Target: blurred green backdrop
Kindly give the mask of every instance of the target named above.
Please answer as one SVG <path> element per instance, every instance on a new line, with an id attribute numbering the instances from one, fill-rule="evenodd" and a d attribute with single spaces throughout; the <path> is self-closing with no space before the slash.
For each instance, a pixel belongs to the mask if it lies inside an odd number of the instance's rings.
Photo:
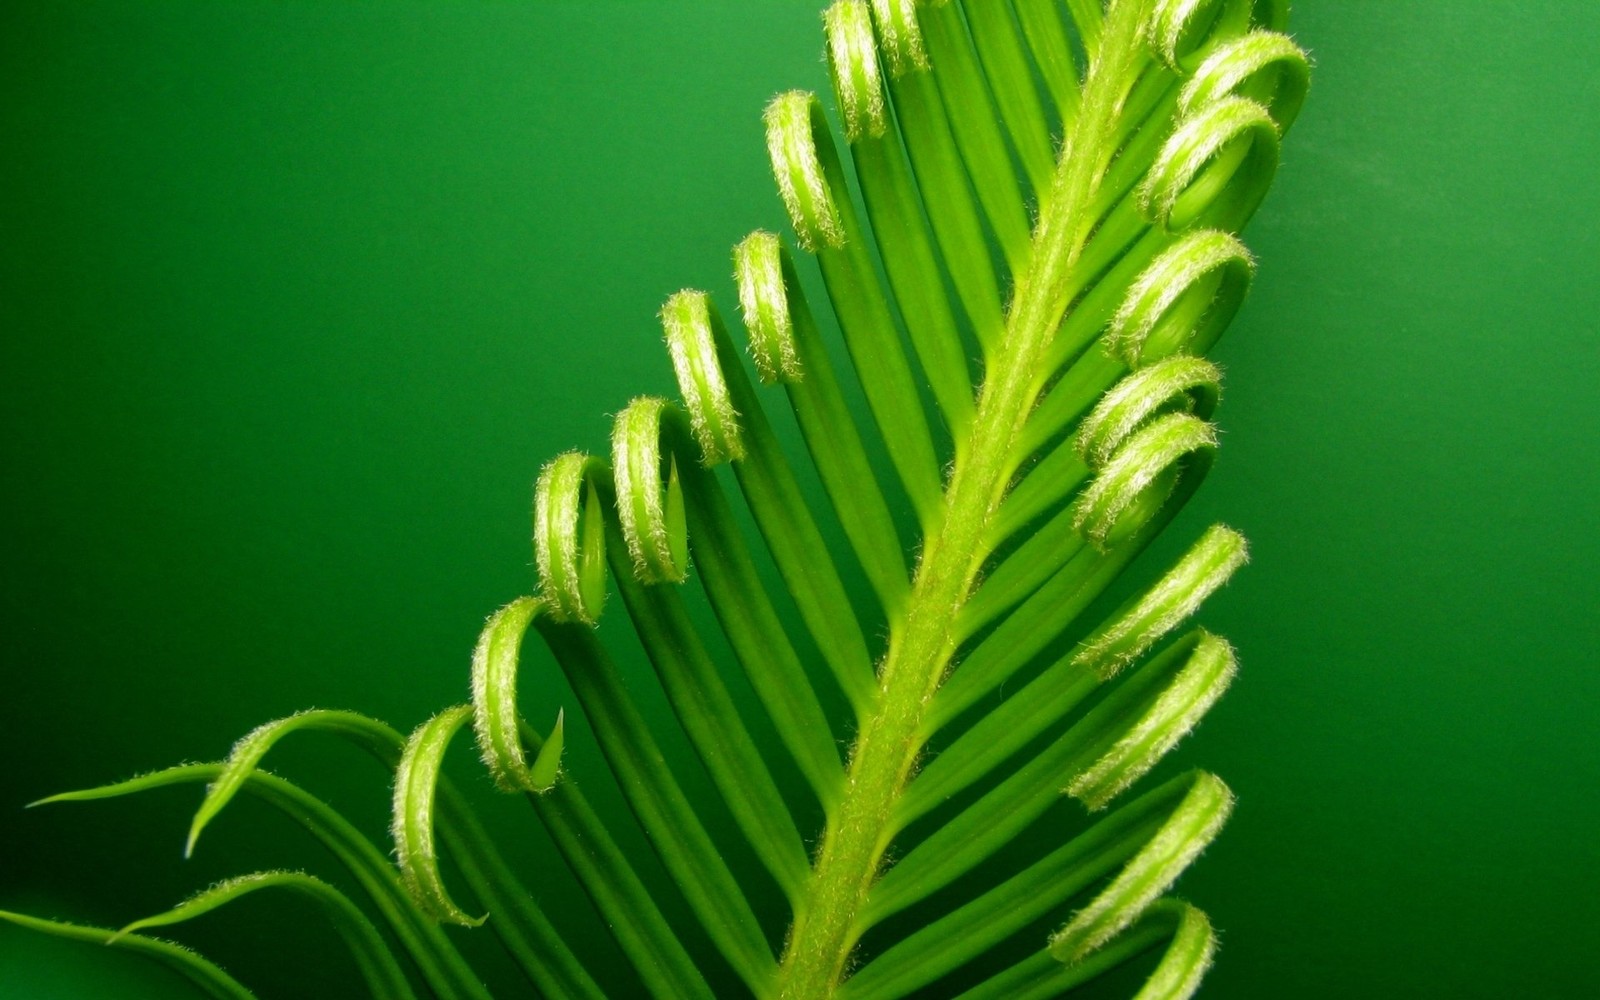
<path id="1" fill-rule="evenodd" d="M 360 708 L 406 728 L 465 695 L 467 654 L 483 615 L 531 586 L 526 511 L 537 466 L 563 447 L 603 448 L 609 414 L 634 393 L 671 390 L 653 313 L 681 285 L 706 286 L 729 305 L 728 248 L 749 229 L 782 220 L 765 164 L 757 112 L 775 90 L 825 87 L 816 4 L 398 5 L 393 4 L 8 4 L 0 15 L 0 388 L 4 561 L 0 691 L 0 907 L 112 925 L 165 907 L 217 877 L 270 866 L 327 866 L 267 811 L 235 806 L 187 864 L 178 855 L 194 793 L 22 812 L 28 800 L 187 759 L 214 759 L 255 723 L 307 706 Z M 1246 238 L 1263 263 L 1250 301 L 1218 352 L 1229 373 L 1221 462 L 1168 544 L 1223 518 L 1253 539 L 1254 563 L 1203 615 L 1241 649 L 1242 678 L 1179 756 L 1221 773 L 1241 797 L 1229 830 L 1180 885 L 1225 933 L 1209 995 L 1224 997 L 1588 997 L 1600 995 L 1600 817 L 1599 524 L 1600 448 L 1596 158 L 1600 151 L 1600 5 L 1385 2 L 1301 3 L 1293 31 L 1318 61 L 1311 102 L 1289 140 L 1277 187 Z M 296 906 L 259 897 L 180 933 L 269 997 L 339 996 L 357 988 L 346 961 Z M 30 998 L 187 995 L 166 975 L 125 957 L 0 928 L 0 994 Z M 375 828 L 382 824 L 383 780 L 356 756 L 310 740 L 276 762 Z M 543 855 L 526 816 L 483 795 L 530 871 Z M 530 681 L 524 705 L 556 705 Z"/>

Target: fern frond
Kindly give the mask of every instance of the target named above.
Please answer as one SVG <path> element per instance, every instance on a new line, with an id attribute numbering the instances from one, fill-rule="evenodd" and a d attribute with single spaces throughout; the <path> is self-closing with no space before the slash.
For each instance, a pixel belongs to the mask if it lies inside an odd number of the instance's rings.
<path id="1" fill-rule="evenodd" d="M 1242 534 L 1213 524 L 1166 569 L 1119 584 L 1207 476 L 1217 449 L 1221 371 L 1203 357 L 1241 308 L 1256 266 L 1236 234 L 1259 206 L 1277 170 L 1280 142 L 1305 100 L 1309 61 L 1283 31 L 1287 5 L 1273 0 L 1009 0 L 836 0 L 824 15 L 827 62 L 845 142 L 836 144 L 822 100 L 803 90 L 778 94 L 762 115 L 778 195 L 806 261 L 792 258 L 779 235 L 759 229 L 734 248 L 734 275 L 756 380 L 708 293 L 685 288 L 659 314 L 679 400 L 640 396 L 616 413 L 609 457 L 567 452 L 543 466 L 534 489 L 533 548 L 539 587 L 491 615 L 471 656 L 471 702 L 443 710 L 407 739 L 350 713 L 309 712 L 256 729 L 223 765 L 187 766 L 79 799 L 198 779 L 211 782 L 189 843 L 240 789 L 293 809 L 348 867 L 438 994 L 481 993 L 435 921 L 495 927 L 542 994 L 598 996 L 591 955 L 570 946 L 506 869 L 461 795 L 440 776 L 447 746 L 468 721 L 494 785 L 527 798 L 645 993 L 663 998 L 740 994 L 780 1000 L 1054 996 L 1159 946 L 1142 998 L 1189 997 L 1213 959 L 1215 937 L 1203 913 L 1165 894 L 1226 823 L 1234 797 L 1218 777 L 1194 770 L 1137 795 L 1131 790 L 1199 721 L 1238 672 L 1232 646 L 1199 627 L 1168 641 L 1248 558 Z M 326 806 L 258 767 L 276 740 L 307 728 L 336 731 L 394 768 L 393 866 Z M 547 738 L 526 724 L 518 694 L 521 671 L 555 667 L 577 703 L 536 709 L 557 722 Z M 612 650 L 628 636 L 605 616 L 626 619 L 669 711 L 653 714 Z M 563 763 L 568 708 L 586 721 L 610 775 Z M 579 788 L 611 782 L 631 815 L 608 827 Z M 472 917 L 445 888 L 446 853 L 488 917 Z M 768 417 L 780 385 L 803 439 L 792 449 Z M 234 883 L 172 913 L 192 913 L 257 883 Z M 848 363 L 835 364 L 827 339 L 836 324 Z M 620 846 L 642 837 L 656 857 L 639 860 Z M 814 262 L 827 300 L 804 291 Z"/>

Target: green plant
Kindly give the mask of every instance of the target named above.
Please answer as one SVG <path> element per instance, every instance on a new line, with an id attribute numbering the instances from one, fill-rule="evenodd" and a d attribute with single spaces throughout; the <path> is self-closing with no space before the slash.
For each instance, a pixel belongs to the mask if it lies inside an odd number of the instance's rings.
<path id="1" fill-rule="evenodd" d="M 858 217 L 819 105 L 809 94 L 780 94 L 766 114 L 774 170 L 799 241 L 816 255 L 870 418 L 858 416 L 779 238 L 757 232 L 735 251 L 742 307 L 758 374 L 786 390 L 828 504 L 813 506 L 707 296 L 676 294 L 661 313 L 683 404 L 637 399 L 617 418 L 612 461 L 563 454 L 543 469 L 536 491 L 534 541 L 542 588 L 493 615 L 473 656 L 473 703 L 444 710 L 408 738 L 355 713 L 309 712 L 256 729 L 222 765 L 189 765 L 60 799 L 91 799 L 190 781 L 209 784 L 189 840 L 241 789 L 283 807 L 335 852 L 429 990 L 450 997 L 484 992 L 439 923 L 479 924 L 446 890 L 438 859 L 446 854 L 536 988 L 552 996 L 599 996 L 593 971 L 508 871 L 462 795 L 438 777 L 445 747 L 470 720 L 495 783 L 529 798 L 647 993 L 701 997 L 739 984 L 755 995 L 885 997 L 969 988 L 974 996 L 1052 996 L 1162 941 L 1168 943 L 1143 995 L 1187 996 L 1209 964 L 1213 938 L 1201 913 L 1162 894 L 1223 824 L 1232 798 L 1211 775 L 1183 774 L 1111 812 L 1057 848 L 1019 859 L 1002 855 L 1068 791 L 1098 812 L 1145 773 L 1221 694 L 1235 668 L 1226 642 L 1192 631 L 1133 668 L 1244 561 L 1243 539 L 1216 526 L 1149 586 L 1111 610 L 1100 599 L 1194 490 L 1210 462 L 1219 373 L 1202 358 L 1243 299 L 1252 263 L 1234 236 L 1262 198 L 1305 87 L 1305 58 L 1282 34 L 1282 5 L 1234 0 L 1088 3 L 936 4 L 838 2 L 826 16 L 838 103 L 871 230 Z M 580 793 L 587 776 L 559 774 L 564 724 L 542 737 L 522 723 L 515 682 L 528 628 L 554 653 L 670 885 L 639 871 Z M 134 932 L 191 917 L 260 888 L 289 888 L 319 903 L 344 936 L 377 996 L 409 996 L 408 974 L 372 923 L 337 887 L 298 873 L 262 873 L 218 885 L 171 912 L 110 933 L 14 918 L 37 928 L 128 945 L 169 960 L 220 996 L 244 991 L 215 967 Z M 333 810 L 258 765 L 277 740 L 308 728 L 341 734 L 395 769 L 395 865 Z M 721 802 L 700 801 L 633 702 L 594 629 L 607 596 L 609 577 Z M 731 657 L 716 655 L 681 588 L 692 565 Z M 787 930 L 762 917 L 740 872 L 762 871 L 793 917 Z M 749 865 L 725 860 L 706 827 L 724 807 Z M 715 465 L 727 463 L 757 532 L 747 532 Z M 699 926 L 685 931 L 664 915 L 679 896 Z M 823 817 L 814 852 L 795 816 Z"/>

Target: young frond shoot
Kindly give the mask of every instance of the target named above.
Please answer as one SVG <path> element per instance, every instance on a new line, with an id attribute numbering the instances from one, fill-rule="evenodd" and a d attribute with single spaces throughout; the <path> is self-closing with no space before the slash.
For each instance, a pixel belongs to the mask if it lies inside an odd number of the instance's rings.
<path id="1" fill-rule="evenodd" d="M 215 997 L 249 995 L 220 969 L 184 950 L 131 932 L 184 921 L 268 887 L 313 900 L 338 930 L 376 997 L 488 995 L 441 923 L 498 934 L 538 995 L 768 998 L 1053 997 L 1150 952 L 1141 1000 L 1190 997 L 1215 957 L 1206 915 L 1167 893 L 1226 823 L 1234 797 L 1218 776 L 1191 770 L 1129 794 L 1223 693 L 1238 671 L 1232 646 L 1189 621 L 1248 559 L 1244 536 L 1220 523 L 1200 531 L 1177 561 L 1122 584 L 1120 607 L 1103 600 L 1198 487 L 1217 453 L 1221 371 L 1204 356 L 1238 312 L 1256 268 L 1238 233 L 1263 200 L 1308 84 L 1307 57 L 1286 35 L 1282 0 L 836 0 L 824 15 L 825 48 L 843 140 L 835 141 L 822 98 L 799 90 L 776 95 L 764 113 L 768 154 L 801 260 L 774 231 L 756 230 L 732 252 L 744 347 L 706 292 L 674 293 L 659 314 L 679 398 L 640 397 L 619 408 L 608 456 L 562 453 L 538 472 L 532 519 L 538 587 L 492 614 L 471 657 L 470 703 L 444 709 L 409 736 L 351 712 L 309 711 L 257 728 L 219 765 L 188 765 L 51 801 L 101 798 L 186 782 L 208 785 L 187 844 L 241 791 L 286 811 L 344 865 L 344 888 L 305 873 L 263 872 L 220 883 L 167 913 L 107 932 L 0 913 L 32 929 L 129 948 L 167 962 Z M 551 871 L 521 884 L 441 767 L 454 737 L 469 725 L 495 787 L 525 796 L 616 948 L 598 953 L 538 902 Z M 281 739 L 316 730 L 354 742 L 393 774 L 393 858 L 326 804 L 259 765 Z M 546 736 L 523 720 L 518 672 L 557 668 L 576 703 L 530 706 L 526 717 L 556 722 Z M 566 712 L 580 713 L 609 774 L 565 766 Z M 625 618 L 655 678 L 627 676 L 611 649 L 626 633 L 599 624 Z M 611 781 L 633 829 L 609 827 L 580 791 Z M 801 435 L 785 441 L 767 415 L 786 399 Z M 658 683 L 671 716 L 648 716 L 636 693 Z M 641 835 L 655 859 L 628 854 Z"/>

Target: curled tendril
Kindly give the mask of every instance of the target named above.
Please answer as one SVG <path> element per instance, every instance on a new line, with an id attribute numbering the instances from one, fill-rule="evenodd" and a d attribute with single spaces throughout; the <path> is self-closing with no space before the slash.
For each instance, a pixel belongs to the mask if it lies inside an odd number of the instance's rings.
<path id="1" fill-rule="evenodd" d="M 880 49 L 887 59 L 891 75 L 896 78 L 911 72 L 928 70 L 930 66 L 922 33 L 916 17 L 916 0 L 871 0 L 871 7 Z"/>
<path id="2" fill-rule="evenodd" d="M 1180 460 L 1198 451 L 1214 451 L 1217 445 L 1215 426 L 1189 413 L 1177 412 L 1158 417 L 1126 439 L 1077 499 L 1074 510 L 1074 527 L 1102 551 L 1132 534 L 1154 514 L 1168 498 L 1181 470 Z"/>
<path id="3" fill-rule="evenodd" d="M 1210 527 L 1173 568 L 1144 593 L 1129 601 L 1113 618 L 1090 636 L 1072 658 L 1076 665 L 1096 670 L 1105 679 L 1115 675 L 1167 633 L 1195 612 L 1208 596 L 1221 587 L 1248 558 L 1248 547 L 1243 535 L 1221 524 Z"/>
<path id="4" fill-rule="evenodd" d="M 767 146 L 780 194 L 800 242 L 808 250 L 841 246 L 844 241 L 843 224 L 833 191 L 827 180 L 824 161 L 835 162 L 837 158 L 820 106 L 813 93 L 802 91 L 790 91 L 774 97 L 764 112 Z"/>
<path id="5" fill-rule="evenodd" d="M 1201 419 L 1208 419 L 1220 399 L 1221 373 L 1217 366 L 1203 358 L 1176 354 L 1153 363 L 1124 378 L 1106 393 L 1080 424 L 1073 441 L 1077 453 L 1092 469 L 1104 466 L 1124 441 L 1156 414 L 1180 405 Z"/>
<path id="6" fill-rule="evenodd" d="M 886 106 L 881 67 L 875 43 L 870 11 L 864 0 L 837 0 L 824 14 L 827 51 L 832 77 L 847 140 L 853 142 L 863 137 L 881 137 L 886 131 Z"/>
<path id="7" fill-rule="evenodd" d="M 638 579 L 647 584 L 682 582 L 685 578 L 688 558 L 684 502 L 675 459 L 663 458 L 660 442 L 661 418 L 667 402 L 655 397 L 637 397 L 615 420 L 612 438 L 613 456 L 613 476 L 617 493 L 617 509 L 623 533 Z"/>
<path id="8" fill-rule="evenodd" d="M 1202 225 L 1237 232 L 1260 204 L 1276 173 L 1280 133 L 1267 108 L 1245 97 L 1229 95 L 1199 107 L 1182 118 L 1156 158 L 1138 192 L 1140 205 L 1147 217 L 1169 231 L 1178 232 Z"/>
<path id="9" fill-rule="evenodd" d="M 559 771 L 564 735 L 564 713 L 558 713 L 556 723 L 530 768 L 522 746 L 516 690 L 521 642 L 533 618 L 551 608 L 549 601 L 525 596 L 506 605 L 488 619 L 472 654 L 471 682 L 474 730 L 481 755 L 497 787 L 506 792 L 544 792 L 554 787 Z"/>
<path id="10" fill-rule="evenodd" d="M 692 433 L 701 450 L 704 464 L 708 466 L 742 458 L 744 447 L 739 421 L 718 356 L 715 324 L 719 324 L 706 293 L 685 289 L 669 297 L 661 313 L 665 338 L 681 394 L 689 416 Z"/>
<path id="11" fill-rule="evenodd" d="M 397 863 L 408 891 L 424 911 L 437 920 L 468 926 L 480 926 L 488 917 L 470 917 L 455 904 L 444 887 L 435 844 L 434 815 L 435 799 L 443 755 L 455 733 L 472 714 L 472 706 L 460 705 L 443 711 L 417 728 L 408 739 L 396 772 L 393 798 L 392 829 Z"/>
<path id="12" fill-rule="evenodd" d="M 1281 135 L 1286 133 L 1297 117 L 1309 87 L 1310 65 L 1306 53 L 1287 36 L 1275 31 L 1255 30 L 1219 45 L 1208 54 L 1180 91 L 1178 109 L 1180 115 L 1187 115 L 1228 95 L 1236 95 L 1252 99 L 1267 108 Z"/>
<path id="13" fill-rule="evenodd" d="M 800 381 L 802 373 L 785 283 L 786 253 L 779 238 L 771 232 L 757 230 L 736 245 L 734 252 L 734 268 L 741 314 L 749 336 L 753 358 L 759 375 L 764 383 Z"/>
<path id="14" fill-rule="evenodd" d="M 1050 952 L 1060 961 L 1076 963 L 1100 948 L 1145 914 L 1168 887 L 1211 842 L 1228 819 L 1235 799 L 1225 783 L 1209 773 L 1197 772 L 1188 780 L 1190 787 L 1168 818 L 1105 889 L 1050 938 Z M 1151 798 L 1164 795 L 1164 789 L 1149 794 Z"/>
<path id="15" fill-rule="evenodd" d="M 1222 231 L 1208 229 L 1187 233 L 1159 255 L 1134 281 L 1105 334 L 1106 349 L 1134 370 L 1159 359 L 1178 353 L 1199 355 L 1211 348 L 1241 306 L 1254 272 L 1254 263 L 1247 250 L 1236 238 Z"/>
<path id="16" fill-rule="evenodd" d="M 1204 912 L 1184 901 L 1168 897 L 1153 902 L 1131 931 L 1147 927 L 1163 932 L 1170 939 L 1161 959 L 1133 1000 L 1189 1000 L 1196 992 L 1213 962 L 1216 948 L 1216 937 L 1209 919 Z"/>
<path id="17" fill-rule="evenodd" d="M 1250 0 L 1158 0 L 1145 24 L 1146 41 L 1159 59 L 1172 70 L 1181 72 L 1194 67 L 1208 47 L 1246 31 L 1251 21 L 1252 7 Z"/>
<path id="18" fill-rule="evenodd" d="M 1175 745 L 1188 734 L 1229 686 L 1238 669 L 1231 644 L 1207 631 L 1198 630 L 1143 669 L 1166 667 L 1164 660 L 1189 652 L 1180 669 L 1154 701 L 1103 756 L 1069 782 L 1066 791 L 1083 802 L 1090 809 L 1098 812 L 1145 774 Z"/>
<path id="19" fill-rule="evenodd" d="M 548 615 L 554 620 L 594 624 L 599 618 L 606 596 L 605 539 L 602 503 L 588 477 L 600 462 L 579 452 L 566 452 L 547 463 L 536 482 L 533 518 L 533 540 L 535 560 Z"/>

